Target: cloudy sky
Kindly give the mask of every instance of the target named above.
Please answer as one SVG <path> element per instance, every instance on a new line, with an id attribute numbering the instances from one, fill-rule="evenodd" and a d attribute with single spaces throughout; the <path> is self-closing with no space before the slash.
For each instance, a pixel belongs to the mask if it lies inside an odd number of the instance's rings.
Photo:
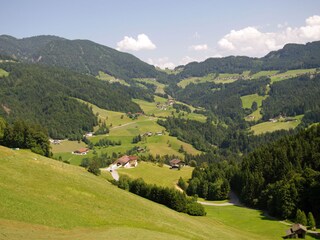
<path id="1" fill-rule="evenodd" d="M 320 0 L 270 0 L 266 1 L 248 0 L 197 0 L 89 0 L 57 0 L 53 1 L 41 0 L 0 0 L 2 10 L 0 16 L 0 34 L 7 34 L 19 38 L 41 35 L 55 35 L 70 39 L 88 39 L 96 42 L 122 51 L 131 53 L 148 63 L 163 67 L 172 67 L 194 61 L 202 61 L 209 57 L 218 57 L 232 55 L 242 55 L 260 57 L 273 50 L 277 50 L 287 43 L 304 43 L 320 39 Z"/>

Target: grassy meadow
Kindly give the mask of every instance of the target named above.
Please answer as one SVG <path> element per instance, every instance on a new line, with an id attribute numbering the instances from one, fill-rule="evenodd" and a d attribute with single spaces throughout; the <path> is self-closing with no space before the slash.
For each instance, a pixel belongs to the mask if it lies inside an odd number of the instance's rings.
<path id="1" fill-rule="evenodd" d="M 282 120 L 275 122 L 265 122 L 252 126 L 251 129 L 254 133 L 255 134 L 257 135 L 268 132 L 272 132 L 278 130 L 288 130 L 297 127 L 301 122 L 302 117 L 303 119 L 303 115 L 300 115 L 295 117 L 296 120 L 295 121 L 291 121 L 285 122 L 287 121 Z"/>
<path id="2" fill-rule="evenodd" d="M 146 183 L 153 184 L 166 187 L 174 187 L 177 183 L 180 177 L 181 177 L 186 181 L 190 179 L 192 174 L 193 168 L 188 166 L 181 168 L 181 170 L 176 170 L 170 169 L 169 165 L 164 165 L 161 167 L 154 163 L 146 162 L 140 162 L 136 168 L 131 168 L 127 169 L 123 168 L 118 169 L 119 175 L 127 175 L 134 179 L 139 178 L 143 178 Z"/>
<path id="3" fill-rule="evenodd" d="M 262 215 L 260 211 L 239 207 L 231 206 L 221 207 L 205 206 L 208 215 L 204 217 L 193 217 L 182 213 L 178 213 L 164 206 L 152 202 L 118 188 L 107 182 L 104 177 L 98 177 L 87 172 L 82 168 L 66 164 L 34 154 L 26 150 L 16 151 L 0 146 L 0 239 L 77 239 L 81 240 L 90 239 L 190 239 L 279 239 L 288 227 L 278 221 Z M 149 182 L 153 178 L 149 172 Z M 150 169 L 157 168 L 157 166 L 151 166 Z M 147 164 L 144 171 L 148 171 Z M 159 175 L 166 176 L 163 172 Z"/>
<path id="4" fill-rule="evenodd" d="M 121 84 L 128 86 L 130 86 L 127 82 L 121 79 L 118 79 L 108 74 L 101 71 L 99 71 L 99 75 L 95 77 L 101 80 L 111 82 L 109 83 L 119 82 Z"/>
<path id="5" fill-rule="evenodd" d="M 257 102 L 258 108 L 257 110 L 256 110 L 252 113 L 249 115 L 254 117 L 254 119 L 250 119 L 246 117 L 246 120 L 254 120 L 254 121 L 258 120 L 262 118 L 262 116 L 260 112 L 262 107 L 262 101 L 266 99 L 269 96 L 260 96 L 257 94 L 252 94 L 250 95 L 242 96 L 241 99 L 242 103 L 242 107 L 245 108 L 251 108 L 253 102 Z"/>
<path id="6" fill-rule="evenodd" d="M 269 71 L 260 71 L 251 75 L 250 76 L 251 79 L 257 79 L 261 77 L 271 77 L 275 75 L 280 71 L 276 70 L 271 70 Z"/>
<path id="7" fill-rule="evenodd" d="M 134 78 L 136 79 L 132 79 L 138 82 L 146 83 L 154 85 L 157 87 L 155 93 L 158 93 L 165 94 L 164 87 L 165 89 L 165 85 L 155 80 L 157 79 L 147 78 Z"/>
<path id="8" fill-rule="evenodd" d="M 241 99 L 243 108 L 251 108 L 253 102 L 257 102 L 258 107 L 261 107 L 262 103 L 263 100 L 266 99 L 266 96 L 260 96 L 257 94 L 252 94 L 250 95 L 242 96 Z"/>
<path id="9" fill-rule="evenodd" d="M 283 73 L 280 73 L 272 76 L 271 78 L 271 82 L 273 83 L 279 81 L 285 80 L 290 78 L 297 77 L 297 76 L 309 73 L 311 73 L 311 74 L 316 72 L 316 69 L 314 68 L 310 69 L 303 69 L 289 70 Z"/>
<path id="10" fill-rule="evenodd" d="M 187 106 L 191 109 L 192 113 L 183 112 L 185 111 L 180 111 L 180 113 L 177 113 L 176 109 L 169 105 L 164 106 L 165 103 L 166 105 L 167 99 L 157 96 L 155 96 L 155 101 L 153 102 L 148 102 L 143 100 L 137 99 L 132 100 L 137 103 L 147 115 L 151 115 L 157 117 L 163 117 L 161 118 L 172 116 L 199 121 L 201 122 L 205 122 L 207 118 L 203 115 L 192 112 L 197 109 L 190 105 L 180 102 L 177 101 L 178 104 L 182 104 Z M 157 107 L 157 103 L 159 103 L 159 104 L 164 107 Z"/>
<path id="11" fill-rule="evenodd" d="M 0 77 L 6 77 L 10 74 L 8 72 L 3 69 L 0 68 Z"/>

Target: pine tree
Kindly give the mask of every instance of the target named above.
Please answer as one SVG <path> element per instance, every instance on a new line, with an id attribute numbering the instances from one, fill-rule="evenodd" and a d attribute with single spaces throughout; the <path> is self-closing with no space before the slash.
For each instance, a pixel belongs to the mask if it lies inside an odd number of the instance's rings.
<path id="1" fill-rule="evenodd" d="M 296 219 L 295 222 L 299 224 L 301 224 L 305 226 L 307 225 L 307 220 L 305 212 L 300 210 L 301 209 L 297 209 L 296 215 Z"/>
<path id="2" fill-rule="evenodd" d="M 308 225 L 312 230 L 315 229 L 316 225 L 315 219 L 314 218 L 312 212 L 310 212 L 308 213 L 308 217 L 307 221 Z"/>

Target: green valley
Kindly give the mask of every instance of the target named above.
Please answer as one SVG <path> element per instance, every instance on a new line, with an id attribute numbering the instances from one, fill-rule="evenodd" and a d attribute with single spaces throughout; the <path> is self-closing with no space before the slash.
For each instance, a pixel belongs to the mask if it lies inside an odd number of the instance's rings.
<path id="1" fill-rule="evenodd" d="M 306 239 L 315 239 L 320 222 L 319 204 L 320 200 L 320 41 L 301 44 L 288 44 L 261 57 L 234 56 L 210 57 L 200 62 L 193 61 L 170 70 L 153 66 L 126 52 L 141 51 L 136 55 L 140 57 L 159 52 L 165 54 L 160 44 L 144 34 L 139 34 L 136 39 L 130 36 L 115 40 L 111 34 L 106 41 L 114 41 L 118 50 L 87 40 L 70 40 L 56 36 L 44 35 L 19 39 L 6 35 L 0 36 L 0 239 L 223 239 L 277 239 L 284 237 L 291 224 L 296 223 L 289 232 L 293 236 L 306 234 Z M 229 39 L 239 31 L 233 30 L 218 42 L 231 51 L 239 46 Z M 147 62 L 170 68 L 175 65 L 170 58 L 151 58 Z M 200 55 L 214 50 L 209 45 L 189 45 L 189 52 L 196 51 Z M 311 26 L 314 16 L 305 23 Z M 250 26 L 246 31 L 259 31 Z M 189 61 L 198 58 L 185 57 Z"/>

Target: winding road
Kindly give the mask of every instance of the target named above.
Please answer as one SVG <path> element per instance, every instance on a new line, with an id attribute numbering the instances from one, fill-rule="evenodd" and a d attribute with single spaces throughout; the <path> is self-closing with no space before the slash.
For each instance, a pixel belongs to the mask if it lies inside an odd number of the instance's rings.
<path id="1" fill-rule="evenodd" d="M 109 172 L 110 172 L 110 173 L 112 176 L 114 180 L 118 181 L 119 179 L 119 175 L 117 171 L 116 172 L 116 168 L 113 168 L 109 167 L 107 168 L 101 169 Z"/>

